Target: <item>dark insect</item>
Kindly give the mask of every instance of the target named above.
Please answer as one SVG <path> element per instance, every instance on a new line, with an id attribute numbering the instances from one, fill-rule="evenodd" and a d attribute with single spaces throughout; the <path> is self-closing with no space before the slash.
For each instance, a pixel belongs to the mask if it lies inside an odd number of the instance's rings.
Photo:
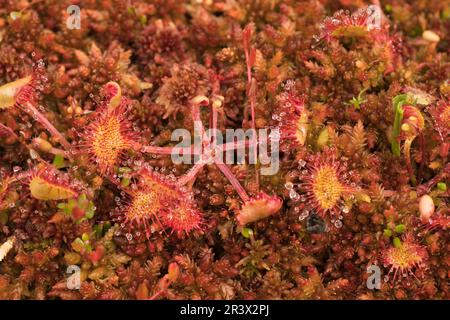
<path id="1" fill-rule="evenodd" d="M 312 233 L 316 234 L 318 233 L 322 233 L 326 231 L 326 224 L 324 220 L 318 215 L 315 213 L 311 213 L 313 214 L 310 214 L 307 220 L 307 228 L 306 228 L 309 233 Z"/>

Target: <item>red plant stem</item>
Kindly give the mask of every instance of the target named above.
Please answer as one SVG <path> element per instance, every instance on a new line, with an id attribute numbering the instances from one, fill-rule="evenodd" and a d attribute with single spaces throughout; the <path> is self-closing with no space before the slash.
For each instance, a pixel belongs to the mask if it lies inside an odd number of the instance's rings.
<path id="1" fill-rule="evenodd" d="M 7 126 L 0 123 L 0 131 L 2 130 L 13 137 L 17 140 L 19 141 L 20 139 L 18 135 L 10 128 Z"/>
<path id="2" fill-rule="evenodd" d="M 149 300 L 154 300 L 163 294 L 165 290 L 160 290 L 162 291 L 159 291 L 151 297 L 150 296 Z"/>
<path id="3" fill-rule="evenodd" d="M 181 176 L 177 182 L 178 186 L 182 186 L 186 184 L 195 178 L 198 173 L 205 165 L 205 163 L 203 162 L 198 162 L 200 163 L 196 163 L 185 175 Z"/>
<path id="4" fill-rule="evenodd" d="M 231 150 L 234 150 L 238 148 L 244 147 L 248 147 L 250 143 L 247 141 L 241 142 L 243 141 L 232 141 L 234 142 L 230 142 L 220 145 L 219 147 L 223 152 Z"/>
<path id="5" fill-rule="evenodd" d="M 7 126 L 0 123 L 0 129 L 5 131 L 10 135 L 14 137 L 18 142 L 27 148 L 30 152 L 33 150 L 35 155 L 35 159 L 36 159 L 42 162 L 45 162 L 36 151 L 15 133 L 12 129 Z"/>
<path id="6" fill-rule="evenodd" d="M 130 191 L 126 188 L 125 188 L 121 185 L 121 181 L 118 179 L 117 179 L 109 174 L 105 174 L 107 173 L 101 175 L 114 185 L 125 192 L 129 194 L 130 194 Z"/>
<path id="7" fill-rule="evenodd" d="M 432 187 L 438 183 L 440 181 L 447 178 L 450 174 L 450 163 L 446 164 L 445 168 L 440 171 L 437 175 L 426 183 L 424 184 L 419 185 L 416 190 L 418 195 L 418 196 L 422 196 L 424 194 L 428 193 Z"/>
<path id="8" fill-rule="evenodd" d="M 58 148 L 52 147 L 49 152 L 50 153 L 54 155 L 60 155 L 66 158 L 70 157 L 69 156 L 69 153 L 64 150 Z"/>
<path id="9" fill-rule="evenodd" d="M 15 175 L 11 178 L 9 182 L 12 183 L 18 182 L 26 179 L 33 175 L 33 172 L 31 170 L 27 170 L 29 171 L 22 172 L 16 175 Z"/>
<path id="10" fill-rule="evenodd" d="M 219 169 L 229 181 L 243 201 L 246 202 L 250 200 L 249 196 L 245 190 L 234 175 L 226 164 L 219 162 L 214 163 L 216 164 Z"/>
<path id="11" fill-rule="evenodd" d="M 212 130 L 212 135 L 211 140 L 212 144 L 212 148 L 215 148 L 216 146 L 217 141 L 216 140 L 216 132 L 217 128 L 218 114 L 217 109 L 213 106 L 211 106 L 212 110 L 211 114 Z"/>
<path id="12" fill-rule="evenodd" d="M 201 132 L 200 133 L 203 139 L 203 135 L 204 131 L 203 125 L 201 121 L 200 112 L 200 106 L 197 104 L 193 104 L 191 108 L 191 114 L 193 121 L 198 123 L 200 124 L 200 128 Z"/>
<path id="13" fill-rule="evenodd" d="M 415 185 L 416 183 L 416 178 L 415 178 L 412 166 L 410 154 L 411 145 L 414 139 L 415 138 L 410 138 L 405 140 L 404 146 L 405 160 L 408 172 L 409 173 L 412 184 Z"/>
<path id="14" fill-rule="evenodd" d="M 199 154 L 199 151 L 194 149 L 193 147 L 187 147 L 183 148 L 177 147 L 165 147 L 149 146 L 145 146 L 141 148 L 141 151 L 147 153 L 159 154 L 168 155 L 175 153 L 176 154 L 187 154 Z"/>
<path id="15" fill-rule="evenodd" d="M 419 139 L 421 154 L 421 160 L 418 175 L 418 179 L 419 183 L 421 182 L 422 178 L 423 169 L 426 161 L 427 156 L 425 146 L 425 141 L 424 136 L 421 132 L 419 135 Z"/>
<path id="16" fill-rule="evenodd" d="M 141 152 L 149 153 L 167 155 L 174 153 L 179 154 L 187 154 L 196 155 L 203 153 L 199 150 L 195 150 L 194 147 L 187 147 L 183 148 L 175 147 L 165 147 L 149 146 L 145 146 L 141 148 Z M 248 147 L 251 143 L 248 141 L 237 141 L 233 142 L 229 142 L 218 146 L 217 148 L 223 152 L 236 149 L 242 147 Z"/>
<path id="17" fill-rule="evenodd" d="M 244 33 L 243 42 L 246 62 L 247 72 L 247 96 L 249 100 L 251 109 L 251 127 L 254 133 L 253 138 L 253 155 L 255 163 L 255 173 L 256 183 L 259 189 L 259 172 L 257 166 L 257 140 L 256 135 L 255 112 L 255 103 L 257 85 L 256 80 L 252 76 L 251 63 L 250 58 L 251 52 L 250 42 L 251 32 L 250 26 L 248 26 L 244 29 Z"/>
<path id="18" fill-rule="evenodd" d="M 257 84 L 255 79 L 253 79 L 253 80 L 250 84 L 251 87 L 253 84 L 254 88 L 253 91 L 250 86 L 250 94 L 251 114 L 251 124 L 253 132 L 253 137 L 252 141 L 253 145 L 253 155 L 255 163 L 255 173 L 256 183 L 259 189 L 259 171 L 256 165 L 258 161 L 258 151 L 257 147 L 258 147 L 256 130 L 255 117 L 255 108 L 256 88 Z"/>
<path id="19" fill-rule="evenodd" d="M 63 136 L 50 122 L 45 116 L 41 113 L 29 102 L 28 102 L 24 105 L 20 105 L 22 110 L 23 110 L 33 117 L 33 118 L 45 127 L 53 137 L 57 139 L 62 146 L 68 151 L 71 147 L 70 143 L 66 140 Z"/>

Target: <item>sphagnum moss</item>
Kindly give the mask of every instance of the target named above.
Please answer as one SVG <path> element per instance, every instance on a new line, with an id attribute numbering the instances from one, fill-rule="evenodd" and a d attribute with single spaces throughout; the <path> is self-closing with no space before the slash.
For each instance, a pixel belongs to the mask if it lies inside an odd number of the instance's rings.
<path id="1" fill-rule="evenodd" d="M 445 0 L 428 0 L 426 8 L 401 0 L 381 1 L 381 7 L 363 5 L 362 1 L 255 1 L 113 1 L 77 1 L 84 15 L 79 29 L 71 29 L 66 22 L 69 1 L 3 1 L 0 14 L 0 299 L 448 299 L 449 151 L 449 19 Z M 200 141 L 204 154 L 191 145 L 180 147 L 171 137 L 176 128 L 193 133 L 195 128 L 205 133 L 208 129 L 269 129 L 269 143 L 279 139 L 279 171 L 267 176 L 261 174 L 262 162 L 250 163 L 248 155 L 239 163 L 210 162 L 212 156 L 241 147 L 256 146 L 252 140 L 240 145 L 226 140 L 222 145 L 215 134 Z M 381 290 L 372 290 L 366 286 L 367 267 L 378 265 L 382 274 Z M 80 267 L 80 290 L 69 290 L 64 273 L 72 263 Z M 170 155 L 175 151 L 201 160 L 190 164 L 174 164 Z M 257 147 L 250 156 L 259 155 Z"/>

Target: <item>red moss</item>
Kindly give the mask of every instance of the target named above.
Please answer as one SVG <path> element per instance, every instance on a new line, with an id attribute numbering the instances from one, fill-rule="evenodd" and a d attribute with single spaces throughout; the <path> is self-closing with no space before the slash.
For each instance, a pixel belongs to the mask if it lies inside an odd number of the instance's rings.
<path id="1" fill-rule="evenodd" d="M 437 102 L 435 106 L 430 106 L 428 109 L 432 117 L 434 124 L 434 128 L 437 132 L 439 136 L 440 144 L 441 142 L 440 153 L 443 158 L 448 155 L 450 145 L 449 141 L 450 137 L 450 102 L 445 100 L 440 100 L 442 101 Z"/>

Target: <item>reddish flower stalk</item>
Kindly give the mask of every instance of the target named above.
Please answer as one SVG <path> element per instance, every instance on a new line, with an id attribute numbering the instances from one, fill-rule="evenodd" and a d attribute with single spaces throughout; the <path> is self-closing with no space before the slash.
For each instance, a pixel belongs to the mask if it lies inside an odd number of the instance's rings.
<path id="1" fill-rule="evenodd" d="M 243 31 L 243 43 L 245 55 L 247 72 L 247 96 L 249 100 L 251 109 L 251 127 L 254 133 L 253 138 L 253 156 L 255 161 L 257 161 L 257 143 L 256 132 L 255 115 L 255 111 L 257 88 L 257 84 L 256 80 L 252 76 L 252 68 L 255 63 L 256 55 L 256 49 L 252 47 L 250 43 L 254 26 L 253 24 L 248 24 Z M 259 172 L 257 167 L 255 163 L 255 173 L 256 183 L 259 189 Z"/>
<path id="2" fill-rule="evenodd" d="M 7 126 L 1 123 L 0 124 L 0 136 L 2 135 L 11 136 L 15 138 L 15 139 L 19 141 L 20 140 L 16 133 L 10 128 Z"/>
<path id="3" fill-rule="evenodd" d="M 70 144 L 64 137 L 50 122 L 47 118 L 34 107 L 32 103 L 28 101 L 24 104 L 19 104 L 22 110 L 26 112 L 32 116 L 35 120 L 42 124 L 57 141 L 67 150 L 69 150 L 71 146 Z"/>
<path id="4" fill-rule="evenodd" d="M 141 149 L 142 152 L 147 153 L 151 153 L 164 155 L 181 154 L 179 155 L 188 154 L 200 154 L 200 152 L 192 147 L 181 148 L 179 147 L 168 147 L 148 146 L 143 146 Z"/>
<path id="5" fill-rule="evenodd" d="M 412 166 L 410 152 L 412 143 L 417 136 L 422 132 L 425 126 L 425 121 L 421 113 L 415 106 L 406 105 L 402 106 L 403 110 L 403 118 L 401 124 L 401 133 L 398 138 L 401 140 L 405 140 L 404 145 L 404 151 L 407 168 L 411 178 L 411 182 L 415 183 L 416 181 Z"/>
<path id="6" fill-rule="evenodd" d="M 242 200 L 245 202 L 249 201 L 250 199 L 246 191 L 245 190 L 234 175 L 226 164 L 220 163 L 216 163 L 216 165 L 219 169 L 229 181 Z"/>
<path id="7" fill-rule="evenodd" d="M 198 162 L 200 163 L 197 163 L 185 174 L 178 180 L 178 184 L 181 186 L 183 186 L 194 180 L 198 173 L 202 170 L 206 163 L 202 162 Z"/>

